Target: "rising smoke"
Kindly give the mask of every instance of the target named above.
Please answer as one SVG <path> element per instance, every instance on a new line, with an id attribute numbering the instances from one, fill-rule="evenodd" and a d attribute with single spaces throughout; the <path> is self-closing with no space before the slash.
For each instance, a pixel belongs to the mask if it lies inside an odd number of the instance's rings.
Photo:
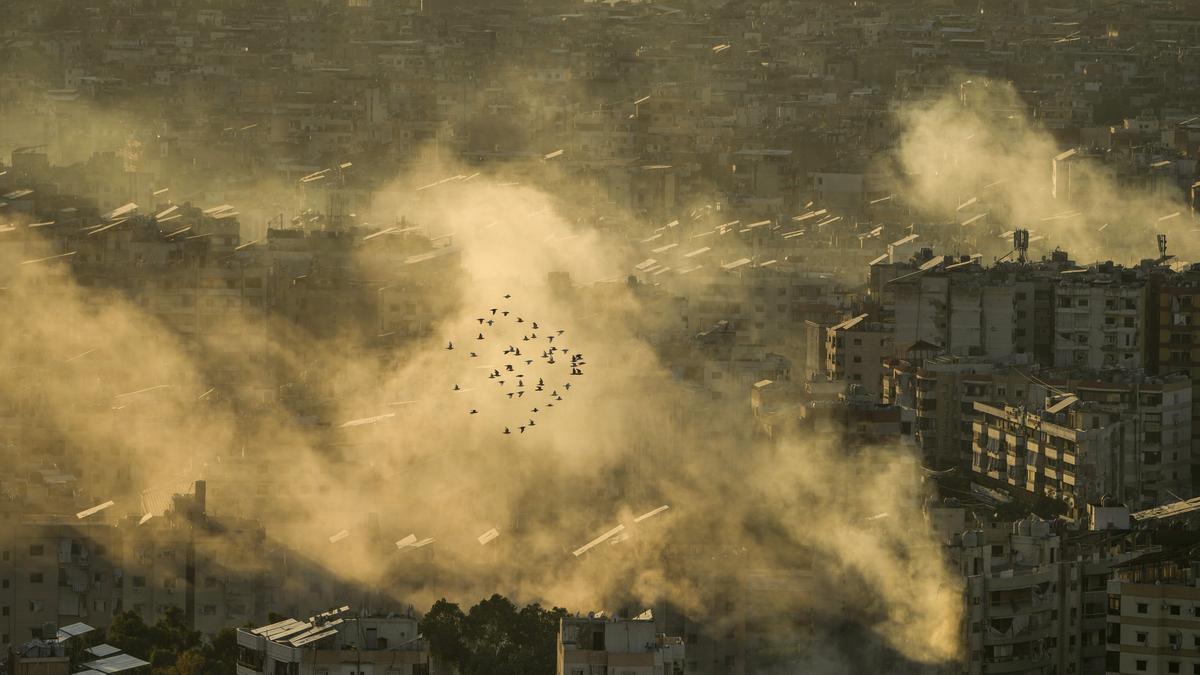
<path id="1" fill-rule="evenodd" d="M 1109 259 L 1130 263 L 1156 254 L 1154 234 L 1168 233 L 1174 255 L 1187 259 L 1196 259 L 1188 219 L 1179 215 L 1185 209 L 1178 186 L 1164 173 L 1137 174 L 1133 159 L 1138 150 L 1084 150 L 1055 162 L 1065 148 L 1030 115 L 1029 107 L 1010 83 L 982 78 L 964 79 L 958 91 L 904 107 L 899 114 L 901 132 L 895 155 L 897 189 L 905 201 L 927 219 L 957 221 L 985 236 L 1018 228 L 1028 228 L 1034 237 L 1045 237 L 1039 249 L 1063 248 L 1082 262 Z"/>
<path id="2" fill-rule="evenodd" d="M 430 338 L 382 359 L 345 336 L 315 338 L 276 318 L 263 323 L 232 315 L 207 331 L 199 349 L 190 349 L 127 296 L 80 287 L 55 264 L 20 265 L 36 252 L 6 250 L 1 305 L 11 324 L 0 340 L 0 393 L 31 447 L 59 447 L 55 460 L 79 468 L 81 487 L 92 501 L 116 500 L 115 515 L 139 515 L 138 495 L 144 489 L 207 478 L 213 513 L 257 517 L 273 540 L 301 553 L 343 579 L 383 588 L 392 600 L 424 606 L 441 596 L 467 601 L 494 593 L 581 610 L 667 601 L 715 625 L 769 610 L 773 616 L 850 617 L 870 627 L 887 646 L 918 662 L 940 662 L 956 657 L 961 599 L 956 580 L 920 518 L 921 485 L 915 459 L 895 447 L 848 452 L 837 438 L 792 438 L 766 445 L 746 427 L 748 400 L 713 401 L 676 383 L 629 317 L 646 311 L 622 281 L 628 262 L 621 244 L 559 217 L 558 200 L 567 199 L 484 175 L 413 193 L 428 176 L 404 176 L 387 193 L 407 195 L 403 204 L 377 200 L 373 222 L 388 222 L 401 213 L 436 235 L 451 235 L 462 262 L 446 282 L 428 290 L 444 309 Z M 502 306 L 563 336 L 589 363 L 564 400 L 523 434 L 500 434 L 532 413 L 503 397 L 467 352 L 491 308 Z M 746 573 L 798 569 L 806 570 L 788 589 L 751 604 Z M 322 394 L 321 405 L 302 414 L 285 400 L 288 385 L 303 380 Z M 620 523 L 625 533 L 577 558 L 571 552 Z M 436 540 L 418 550 L 391 545 L 409 535 Z M 639 524 L 633 518 L 664 504 L 671 508 Z M 484 546 L 476 538 L 494 527 L 500 536 Z M 231 548 L 224 564 L 236 567 L 243 556 Z M 481 359 L 502 363 L 496 344 Z M 334 544 L 328 538 L 343 529 L 350 535 Z M 563 284 L 559 272 L 569 272 L 576 284 Z"/>

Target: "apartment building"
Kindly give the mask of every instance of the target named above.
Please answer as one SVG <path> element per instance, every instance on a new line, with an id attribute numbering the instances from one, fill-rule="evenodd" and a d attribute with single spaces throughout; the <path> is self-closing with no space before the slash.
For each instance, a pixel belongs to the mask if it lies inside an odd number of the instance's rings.
<path id="1" fill-rule="evenodd" d="M 828 328 L 826 336 L 826 370 L 831 380 L 845 381 L 848 385 L 858 387 L 864 395 L 877 401 L 882 394 L 883 359 L 893 351 L 893 325 L 867 321 L 869 315 L 862 314 Z"/>
<path id="2" fill-rule="evenodd" d="M 300 620 L 288 619 L 255 628 L 238 628 L 236 637 L 238 646 L 237 675 L 273 675 L 277 673 L 300 675 L 341 675 L 345 673 L 374 673 L 378 675 L 430 675 L 432 668 L 428 643 L 419 634 L 417 619 L 407 616 L 355 616 L 345 606 Z"/>
<path id="3" fill-rule="evenodd" d="M 1095 368 L 1116 367 L 1131 369 L 1144 368 L 1147 363 L 1149 321 L 1147 283 L 1135 271 L 1117 267 L 1110 262 L 1094 268 L 1064 272 L 1055 291 L 1055 330 L 1054 365 Z"/>
<path id="4" fill-rule="evenodd" d="M 1051 673 L 1096 674 L 1104 673 L 1105 651 L 1106 579 L 1114 559 L 1095 537 L 1058 532 L 1047 522 L 1032 516 L 1016 522 L 988 522 L 950 538 L 947 552 L 965 580 L 963 634 L 966 656 L 959 672 L 981 675 L 987 673 L 1013 673 L 1047 675 Z"/>
<path id="5" fill-rule="evenodd" d="M 608 673 L 625 673 L 640 675 L 682 675 L 685 671 L 685 645 L 683 637 L 672 637 L 656 632 L 654 614 L 647 612 L 632 619 L 618 619 L 592 614 L 586 617 L 568 617 L 561 619 L 557 639 L 557 675 L 602 675 Z"/>
<path id="6" fill-rule="evenodd" d="M 119 534 L 113 526 L 100 522 L 81 521 L 72 516 L 25 516 L 19 522 L 4 524 L 5 541 L 0 542 L 0 651 L 33 639 L 53 639 L 58 626 L 81 622 L 104 626 L 122 606 L 122 577 Z"/>
<path id="7" fill-rule="evenodd" d="M 1058 501 L 1073 519 L 1083 518 L 1086 503 L 1105 494 L 1122 494 L 1126 486 L 1122 481 L 1125 477 L 1120 470 L 1120 426 L 1110 423 L 1110 415 L 1094 404 L 1081 404 L 1075 397 L 1067 397 L 1036 412 L 1014 406 L 999 406 L 978 402 L 973 403 L 974 411 L 971 472 L 977 477 L 989 479 L 990 484 L 1020 497 L 1043 496 Z"/>
<path id="8" fill-rule="evenodd" d="M 1113 675 L 1200 673 L 1200 592 L 1197 560 L 1200 556 L 1195 545 L 1169 547 L 1139 556 L 1115 568 L 1113 578 L 1108 581 L 1107 652 L 1106 673 Z"/>

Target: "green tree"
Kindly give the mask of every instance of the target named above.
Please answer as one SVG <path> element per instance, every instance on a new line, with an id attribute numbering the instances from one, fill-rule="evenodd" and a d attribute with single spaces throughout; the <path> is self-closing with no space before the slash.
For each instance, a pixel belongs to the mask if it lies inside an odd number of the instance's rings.
<path id="1" fill-rule="evenodd" d="M 450 602 L 443 598 L 435 603 L 419 623 L 419 630 L 430 645 L 431 654 L 436 658 L 453 664 L 462 671 L 466 651 L 463 644 L 463 636 L 465 617 L 458 605 Z"/>
<path id="2" fill-rule="evenodd" d="M 441 600 L 434 605 L 421 622 L 422 635 L 429 641 L 433 657 L 454 664 L 463 675 L 551 675 L 556 669 L 555 644 L 560 618 L 567 614 L 561 609 L 546 610 L 536 603 L 519 609 L 508 599 L 497 594 L 477 604 L 464 615 L 458 605 Z"/>

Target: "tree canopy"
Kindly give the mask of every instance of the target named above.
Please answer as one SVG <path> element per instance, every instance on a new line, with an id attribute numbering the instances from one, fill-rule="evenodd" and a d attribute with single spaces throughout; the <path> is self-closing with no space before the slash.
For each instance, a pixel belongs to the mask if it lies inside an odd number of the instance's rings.
<path id="1" fill-rule="evenodd" d="M 149 627 L 136 612 L 127 611 L 116 616 L 107 631 L 106 641 L 132 655 L 144 658 L 150 662 L 152 675 L 236 675 L 236 634 L 233 628 L 224 628 L 208 642 L 203 642 L 199 632 L 188 628 L 182 609 L 171 606 L 160 621 Z"/>
<path id="2" fill-rule="evenodd" d="M 420 623 L 422 635 L 429 641 L 432 655 L 455 665 L 462 675 L 551 675 L 556 671 L 556 637 L 560 619 L 566 615 L 565 609 L 557 608 L 546 610 L 536 603 L 520 608 L 506 598 L 497 594 L 473 606 L 465 614 L 458 605 L 443 599 L 435 603 Z"/>

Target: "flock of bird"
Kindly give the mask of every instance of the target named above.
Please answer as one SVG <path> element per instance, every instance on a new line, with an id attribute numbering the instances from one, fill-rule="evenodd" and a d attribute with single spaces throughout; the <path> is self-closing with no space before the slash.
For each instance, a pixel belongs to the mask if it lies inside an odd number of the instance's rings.
<path id="1" fill-rule="evenodd" d="M 528 320 L 503 307 L 492 307 L 477 319 L 479 327 L 477 336 L 473 339 L 475 351 L 463 350 L 451 341 L 445 346 L 446 351 L 462 350 L 471 359 L 483 358 L 482 354 L 498 352 L 503 364 L 488 366 L 488 380 L 499 386 L 504 396 L 511 401 L 523 400 L 527 394 L 532 405 L 527 422 L 513 425 L 521 435 L 537 424 L 535 417 L 565 401 L 563 395 L 571 389 L 572 383 L 569 379 L 557 384 L 546 381 L 551 375 L 539 375 L 533 368 L 534 362 L 539 362 L 538 368 L 557 365 L 563 369 L 569 369 L 566 377 L 575 377 L 584 375 L 582 367 L 587 365 L 582 353 L 572 351 L 563 344 L 564 329 L 544 331 L 537 321 Z M 505 325 L 518 327 L 521 339 L 511 343 L 497 335 Z M 504 426 L 502 433 L 509 436 L 513 433 L 512 427 Z M 469 408 L 467 415 L 479 414 L 478 408 Z M 466 391 L 457 383 L 453 385 L 453 391 Z M 502 299 L 511 300 L 511 294 L 505 294 Z"/>

